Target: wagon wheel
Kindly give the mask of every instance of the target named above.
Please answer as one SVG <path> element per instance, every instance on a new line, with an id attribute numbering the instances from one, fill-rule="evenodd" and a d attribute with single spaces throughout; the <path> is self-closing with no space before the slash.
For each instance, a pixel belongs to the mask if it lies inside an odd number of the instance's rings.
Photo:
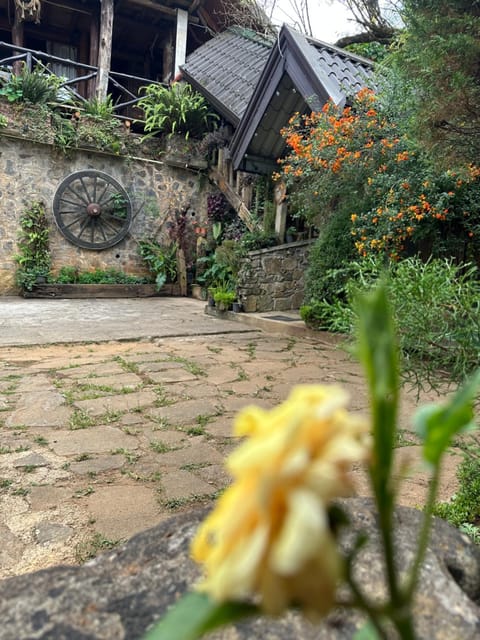
<path id="1" fill-rule="evenodd" d="M 128 233 L 132 217 L 132 206 L 128 194 L 118 182 L 110 176 L 102 172 L 94 170 L 86 170 L 74 173 L 65 178 L 58 188 L 53 201 L 53 210 L 56 222 L 60 231 L 70 242 L 82 248 L 96 250 L 102 250 L 113 246 L 122 240 Z"/>

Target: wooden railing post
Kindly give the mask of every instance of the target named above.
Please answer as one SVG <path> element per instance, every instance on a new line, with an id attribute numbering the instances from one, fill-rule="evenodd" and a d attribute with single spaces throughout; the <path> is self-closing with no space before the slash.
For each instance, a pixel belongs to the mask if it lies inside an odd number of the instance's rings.
<path id="1" fill-rule="evenodd" d="M 108 84 L 111 61 L 113 27 L 114 7 L 114 0 L 101 0 L 100 27 L 98 54 L 98 72 L 96 90 L 96 96 L 98 100 L 103 101 L 106 99 L 108 91 Z"/>

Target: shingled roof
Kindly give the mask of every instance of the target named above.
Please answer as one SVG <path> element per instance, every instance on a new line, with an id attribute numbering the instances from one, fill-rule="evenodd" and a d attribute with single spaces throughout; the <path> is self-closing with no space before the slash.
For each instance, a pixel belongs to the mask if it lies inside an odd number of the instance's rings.
<path id="1" fill-rule="evenodd" d="M 234 168 L 263 173 L 273 170 L 276 161 L 283 153 L 285 144 L 280 131 L 296 111 L 301 113 L 320 109 L 329 99 L 342 108 L 348 99 L 363 87 L 373 85 L 373 62 L 323 42 L 307 37 L 284 25 L 262 71 L 248 105 L 237 128 L 230 146 Z"/>
<path id="2" fill-rule="evenodd" d="M 230 123 L 237 126 L 246 108 L 270 53 L 273 41 L 250 30 L 237 27 L 232 27 L 206 43 L 190 55 L 181 69 L 184 78 L 196 89 L 201 92 L 213 107 Z"/>

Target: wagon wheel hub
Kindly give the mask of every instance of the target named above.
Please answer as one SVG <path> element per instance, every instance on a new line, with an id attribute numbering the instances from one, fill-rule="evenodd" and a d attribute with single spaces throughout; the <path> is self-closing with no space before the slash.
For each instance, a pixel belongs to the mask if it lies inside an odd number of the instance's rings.
<path id="1" fill-rule="evenodd" d="M 87 213 L 89 216 L 96 217 L 100 216 L 102 211 L 101 206 L 97 203 L 90 203 L 87 207 Z"/>
<path id="2" fill-rule="evenodd" d="M 132 220 L 132 207 L 130 199 L 124 188 L 113 178 L 107 174 L 96 170 L 86 170 L 74 173 L 64 179 L 58 188 L 54 197 L 53 206 L 54 217 L 60 231 L 64 237 L 78 247 L 93 250 L 101 250 L 109 248 L 123 240 L 129 231 Z"/>

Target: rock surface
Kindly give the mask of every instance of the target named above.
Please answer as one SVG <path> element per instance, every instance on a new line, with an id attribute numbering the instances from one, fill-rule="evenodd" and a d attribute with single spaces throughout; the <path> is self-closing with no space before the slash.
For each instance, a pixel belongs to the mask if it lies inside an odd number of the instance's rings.
<path id="1" fill-rule="evenodd" d="M 101 556 L 81 567 L 58 567 L 9 579 L 0 583 L 0 614 L 2 621 L 2 640 L 34 639 L 71 640 L 130 639 L 141 638 L 147 629 L 197 578 L 197 570 L 188 557 L 189 542 L 206 510 L 201 510 L 175 516 L 155 527 L 136 536 L 123 546 Z M 416 631 L 419 640 L 473 640 L 480 637 L 480 550 L 464 536 L 442 521 L 436 521 L 423 569 L 416 601 Z M 279 620 L 256 619 L 218 632 L 209 637 L 218 640 L 251 640 L 256 637 L 265 640 L 347 640 L 363 623 L 358 617 L 344 612 L 334 612 L 321 626 L 313 627 L 292 613 Z M 372 501 L 360 498 L 343 501 L 356 531 L 365 530 L 371 540 L 360 554 L 354 571 L 361 585 L 369 584 L 368 593 L 373 597 L 381 597 L 383 591 L 381 562 L 377 552 L 378 544 Z M 395 526 L 397 559 L 400 567 L 409 566 L 416 543 L 421 514 L 413 509 L 400 507 L 395 514 Z M 345 536 L 344 545 L 351 545 L 351 536 Z"/>

